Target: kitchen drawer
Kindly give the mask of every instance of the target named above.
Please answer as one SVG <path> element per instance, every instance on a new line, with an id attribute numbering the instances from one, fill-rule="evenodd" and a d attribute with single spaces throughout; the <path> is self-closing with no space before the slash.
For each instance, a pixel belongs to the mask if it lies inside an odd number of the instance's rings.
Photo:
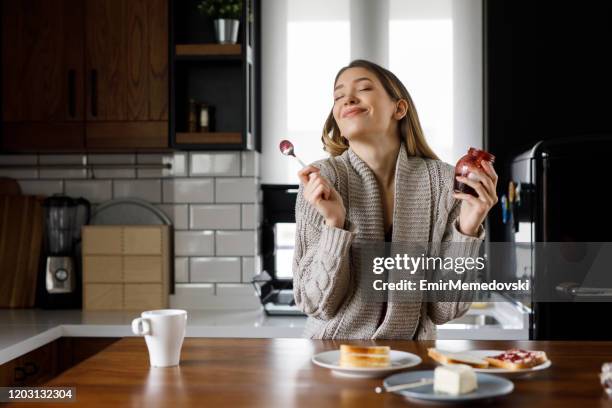
<path id="1" fill-rule="evenodd" d="M 87 226 L 83 228 L 83 244 L 82 246 L 84 255 L 97 254 L 121 254 L 123 246 L 122 243 L 122 227 L 116 226 Z"/>
<path id="2" fill-rule="evenodd" d="M 149 282 L 162 283 L 162 276 L 163 258 L 160 256 L 129 256 L 125 255 L 123 259 L 124 282 L 143 282 L 141 283 Z"/>
<path id="3" fill-rule="evenodd" d="M 122 310 L 124 302 L 123 295 L 123 284 L 88 283 L 84 285 L 84 310 Z"/>
<path id="4" fill-rule="evenodd" d="M 125 228 L 123 237 L 124 241 L 123 254 L 145 255 L 149 254 L 157 255 L 162 253 L 163 245 L 163 233 L 161 228 L 152 226 L 138 227 L 133 226 Z"/>
<path id="5" fill-rule="evenodd" d="M 124 297 L 125 301 L 124 308 L 128 310 L 142 310 L 166 308 L 167 306 L 167 296 L 164 296 L 162 283 L 158 284 L 124 284 Z"/>
<path id="6" fill-rule="evenodd" d="M 83 257 L 83 278 L 85 283 L 93 282 L 94 283 L 117 283 L 122 282 L 123 278 L 122 256 L 102 256 L 88 255 Z"/>

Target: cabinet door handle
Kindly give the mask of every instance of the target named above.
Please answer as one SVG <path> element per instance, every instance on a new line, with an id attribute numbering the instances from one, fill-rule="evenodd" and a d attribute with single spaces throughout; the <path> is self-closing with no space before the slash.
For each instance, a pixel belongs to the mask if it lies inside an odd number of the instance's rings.
<path id="1" fill-rule="evenodd" d="M 73 68 L 68 71 L 68 108 L 70 117 L 74 118 L 76 115 L 76 72 Z"/>
<path id="2" fill-rule="evenodd" d="M 39 370 L 39 368 L 37 364 L 33 362 L 27 362 L 24 366 L 25 375 L 27 376 L 31 376 L 37 374 Z"/>
<path id="3" fill-rule="evenodd" d="M 20 367 L 15 367 L 14 372 L 14 381 L 22 381 L 26 378 L 26 374 L 24 368 L 19 366 Z"/>
<path id="4" fill-rule="evenodd" d="M 98 112 L 98 108 L 97 104 L 98 100 L 98 94 L 97 96 L 98 91 L 97 86 L 98 79 L 98 75 L 97 70 L 93 69 L 91 72 L 91 114 L 93 117 L 97 117 Z"/>

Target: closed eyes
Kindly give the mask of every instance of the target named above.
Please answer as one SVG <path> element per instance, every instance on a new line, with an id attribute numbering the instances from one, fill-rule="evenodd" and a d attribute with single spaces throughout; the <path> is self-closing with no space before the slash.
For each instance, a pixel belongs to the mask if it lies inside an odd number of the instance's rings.
<path id="1" fill-rule="evenodd" d="M 343 95 L 337 97 L 333 100 L 336 101 L 337 101 L 343 97 L 345 96 Z M 364 88 L 362 89 L 358 91 L 368 91 L 372 89 L 370 88 Z"/>

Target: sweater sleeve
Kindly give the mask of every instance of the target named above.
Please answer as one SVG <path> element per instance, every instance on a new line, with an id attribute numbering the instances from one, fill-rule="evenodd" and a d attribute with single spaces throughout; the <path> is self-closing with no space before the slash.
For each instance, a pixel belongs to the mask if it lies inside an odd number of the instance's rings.
<path id="1" fill-rule="evenodd" d="M 307 315 L 324 320 L 328 320 L 334 317 L 339 307 L 344 300 L 348 291 L 350 279 L 349 252 L 351 244 L 356 234 L 353 228 L 347 220 L 344 229 L 327 226 L 318 211 L 303 198 L 303 186 L 300 184 L 296 204 L 296 225 L 295 248 L 292 267 L 293 273 L 293 292 L 297 306 Z"/>
<path id="2" fill-rule="evenodd" d="M 481 245 L 485 237 L 485 230 L 482 224 L 479 226 L 477 236 L 471 236 L 463 234 L 459 228 L 459 216 L 462 201 L 453 197 L 452 192 L 452 182 L 455 173 L 451 173 L 449 177 L 447 173 L 442 191 L 441 203 L 448 209 L 445 211 L 448 215 L 440 248 L 440 252 L 439 256 L 455 258 L 462 257 L 469 257 L 474 258 L 478 256 Z M 443 324 L 451 320 L 464 315 L 471 306 L 472 296 L 470 292 L 458 291 L 451 294 L 445 294 L 444 301 L 428 302 L 428 314 L 434 324 Z M 475 272 L 467 273 L 461 278 L 463 282 L 470 282 L 475 281 L 476 276 Z"/>

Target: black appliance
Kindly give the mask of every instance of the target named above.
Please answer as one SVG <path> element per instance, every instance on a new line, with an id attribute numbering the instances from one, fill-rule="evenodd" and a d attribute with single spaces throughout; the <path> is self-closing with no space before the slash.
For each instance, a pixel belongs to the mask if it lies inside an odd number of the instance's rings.
<path id="1" fill-rule="evenodd" d="M 542 278 L 545 269 L 535 254 L 537 243 L 564 243 L 609 242 L 612 231 L 612 217 L 609 213 L 611 207 L 607 189 L 610 185 L 612 149 L 612 135 L 584 135 L 574 137 L 540 141 L 527 151 L 513 159 L 511 165 L 511 180 L 516 186 L 516 202 L 510 217 L 506 222 L 507 240 L 517 243 L 514 256 L 515 260 L 519 258 L 523 260 L 512 265 L 516 270 L 509 272 L 517 276 L 529 277 L 535 288 L 544 280 L 550 283 L 550 275 Z M 533 294 L 524 302 L 531 309 L 529 337 L 533 340 L 612 340 L 612 327 L 607 322 L 608 316 L 612 315 L 612 301 L 564 302 L 543 302 L 541 297 L 534 298 Z"/>
<path id="2" fill-rule="evenodd" d="M 54 195 L 45 199 L 43 206 L 45 211 L 44 246 L 44 257 L 37 285 L 37 306 L 44 308 L 80 308 L 82 303 L 82 273 L 81 250 L 81 227 L 89 222 L 91 211 L 90 202 L 83 198 L 74 198 L 62 195 Z"/>

